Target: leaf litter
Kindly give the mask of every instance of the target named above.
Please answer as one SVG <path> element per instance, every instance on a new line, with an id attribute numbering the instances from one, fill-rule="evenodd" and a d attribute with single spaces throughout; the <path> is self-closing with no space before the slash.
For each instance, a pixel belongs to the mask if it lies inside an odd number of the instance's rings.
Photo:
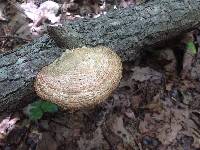
<path id="1" fill-rule="evenodd" d="M 124 69 L 123 78 L 119 86 L 108 99 L 106 102 L 90 110 L 78 111 L 73 114 L 61 110 L 53 114 L 47 113 L 40 119 L 34 123 L 29 121 L 22 111 L 17 112 L 13 115 L 6 113 L 0 115 L 0 148 L 5 149 L 24 149 L 41 150 L 45 149 L 54 150 L 58 149 L 81 150 L 99 149 L 106 150 L 114 149 L 121 150 L 163 149 L 176 150 L 194 150 L 200 148 L 200 88 L 199 86 L 200 72 L 199 52 L 197 55 L 191 67 L 191 79 L 186 78 L 177 79 L 175 73 L 175 59 L 171 50 L 167 49 L 162 51 L 158 59 L 153 62 L 151 57 L 147 59 L 148 65 L 140 64 L 139 67 L 127 62 L 123 64 Z M 4 1 L 0 2 L 0 21 L 5 23 L 0 27 L 1 41 L 1 52 L 5 52 L 23 44 L 45 33 L 47 25 L 59 25 L 62 21 L 91 16 L 95 18 L 104 13 L 113 5 L 107 4 L 98 5 L 85 0 L 85 3 L 70 1 L 42 1 L 30 0 L 26 2 L 12 1 Z M 135 0 L 126 2 L 122 0 L 119 4 L 123 7 L 127 7 L 131 4 L 135 4 Z M 199 42 L 199 35 L 196 42 Z"/>

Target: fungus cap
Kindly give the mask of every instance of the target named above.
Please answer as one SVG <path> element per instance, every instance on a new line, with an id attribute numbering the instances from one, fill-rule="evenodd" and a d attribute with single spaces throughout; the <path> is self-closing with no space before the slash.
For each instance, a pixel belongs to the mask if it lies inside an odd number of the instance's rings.
<path id="1" fill-rule="evenodd" d="M 42 98 L 58 105 L 65 109 L 74 110 L 85 108 L 92 107 L 106 100 L 106 99 L 118 85 L 122 76 L 122 65 L 120 57 L 116 53 L 110 49 L 105 47 L 100 47 L 90 48 L 82 47 L 84 48 L 79 48 L 69 51 L 64 52 L 61 57 L 57 59 L 51 64 L 42 68 L 40 72 L 37 75 L 35 83 L 35 89 L 37 94 Z"/>

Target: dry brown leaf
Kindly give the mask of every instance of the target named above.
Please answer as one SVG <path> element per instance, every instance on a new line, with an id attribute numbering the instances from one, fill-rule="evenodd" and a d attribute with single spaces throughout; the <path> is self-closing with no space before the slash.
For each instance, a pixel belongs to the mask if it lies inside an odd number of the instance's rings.
<path id="1" fill-rule="evenodd" d="M 56 142 L 51 135 L 50 132 L 44 132 L 44 134 L 43 132 L 40 140 L 39 140 L 36 150 L 57 150 L 57 146 L 58 147 Z"/>
<path id="2" fill-rule="evenodd" d="M 151 79 L 153 80 L 160 79 L 162 76 L 162 74 L 148 67 L 135 67 L 130 70 L 133 71 L 131 78 L 131 80 L 140 81 L 138 82 L 143 82 Z"/>
<path id="3" fill-rule="evenodd" d="M 87 139 L 87 136 L 86 135 L 81 137 L 79 141 L 77 141 L 79 148 L 80 149 L 86 150 L 97 149 L 102 149 L 104 146 L 104 150 L 106 145 L 108 145 L 104 143 L 106 143 L 102 134 L 102 131 L 100 127 L 98 127 L 93 134 L 93 138 L 91 139 Z"/>
<path id="4" fill-rule="evenodd" d="M 133 108 L 136 109 L 137 109 L 142 101 L 142 96 L 140 95 L 135 95 L 137 96 L 132 96 L 131 99 L 131 103 Z"/>
<path id="5" fill-rule="evenodd" d="M 3 119 L 0 124 L 0 134 L 4 136 L 8 135 L 8 133 L 10 133 L 12 129 L 16 128 L 15 127 L 16 122 L 20 119 L 19 118 L 15 118 L 11 119 L 12 118 L 8 117 L 4 119 Z"/>
<path id="6" fill-rule="evenodd" d="M 0 2 L 0 3 L 0 21 L 4 21 L 7 20 L 3 12 L 4 8 L 5 10 L 6 4 L 2 2 Z"/>
<path id="7" fill-rule="evenodd" d="M 135 119 L 135 115 L 133 111 L 130 109 L 126 109 L 124 113 L 125 115 L 126 116 L 131 119 Z"/>
<path id="8" fill-rule="evenodd" d="M 133 146 L 131 147 L 135 147 L 135 143 L 134 138 L 127 130 L 124 126 L 123 117 L 121 116 L 118 117 L 117 116 L 112 125 L 112 129 L 111 130 L 123 140 L 124 144 L 127 144 Z"/>
<path id="9" fill-rule="evenodd" d="M 162 128 L 158 129 L 157 133 L 157 137 L 162 144 L 166 145 L 170 145 L 170 143 L 171 143 L 176 139 L 177 135 L 180 131 L 182 128 L 182 126 L 181 125 L 176 123 L 172 124 L 169 124 L 165 123 L 165 124 Z"/>
<path id="10" fill-rule="evenodd" d="M 153 97 L 153 101 L 152 101 L 148 104 L 143 107 L 147 109 L 148 109 L 152 112 L 155 112 L 160 113 L 163 109 L 163 104 L 162 104 L 159 96 L 160 96 L 158 93 L 157 95 Z"/>

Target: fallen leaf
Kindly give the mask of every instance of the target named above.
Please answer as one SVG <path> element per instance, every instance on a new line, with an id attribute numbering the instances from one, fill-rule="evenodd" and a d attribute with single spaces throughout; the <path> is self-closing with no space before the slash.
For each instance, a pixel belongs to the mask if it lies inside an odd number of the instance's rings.
<path id="1" fill-rule="evenodd" d="M 80 149 L 88 150 L 95 149 L 106 149 L 104 148 L 108 146 L 107 145 L 102 134 L 102 132 L 101 128 L 97 128 L 93 134 L 92 137 L 93 138 L 87 139 L 86 133 L 85 136 L 80 137 L 80 140 L 77 141 L 79 148 Z"/>
<path id="2" fill-rule="evenodd" d="M 0 124 L 0 134 L 5 135 L 9 135 L 7 134 L 11 132 L 11 129 L 12 131 L 15 127 L 16 122 L 20 119 L 19 118 L 15 118 L 11 119 L 12 118 L 8 117 L 4 119 L 3 119 Z"/>
<path id="3" fill-rule="evenodd" d="M 43 132 L 40 140 L 39 140 L 36 150 L 57 150 L 58 145 L 57 144 L 56 142 L 51 135 L 50 132 L 44 132 L 44 134 Z"/>
<path id="4" fill-rule="evenodd" d="M 127 130 L 124 126 L 123 117 L 121 116 L 118 117 L 117 116 L 112 125 L 112 126 L 111 130 L 123 140 L 124 144 L 127 144 L 133 146 L 131 147 L 135 147 L 135 143 L 134 138 Z"/>

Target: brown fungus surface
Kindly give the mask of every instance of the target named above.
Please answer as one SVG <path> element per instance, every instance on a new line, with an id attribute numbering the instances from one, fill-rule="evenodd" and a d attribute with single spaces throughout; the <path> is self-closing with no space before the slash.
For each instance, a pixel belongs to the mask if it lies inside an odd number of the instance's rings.
<path id="1" fill-rule="evenodd" d="M 75 110 L 83 108 L 89 108 L 94 106 L 104 101 L 112 92 L 118 85 L 122 76 L 122 65 L 120 57 L 116 53 L 110 49 L 105 47 L 100 47 L 90 48 L 82 47 L 84 48 L 79 48 L 69 51 L 64 52 L 62 56 L 51 64 L 45 67 L 38 73 L 35 84 L 35 89 L 37 94 L 44 99 L 52 102 L 64 108 L 64 109 Z"/>

